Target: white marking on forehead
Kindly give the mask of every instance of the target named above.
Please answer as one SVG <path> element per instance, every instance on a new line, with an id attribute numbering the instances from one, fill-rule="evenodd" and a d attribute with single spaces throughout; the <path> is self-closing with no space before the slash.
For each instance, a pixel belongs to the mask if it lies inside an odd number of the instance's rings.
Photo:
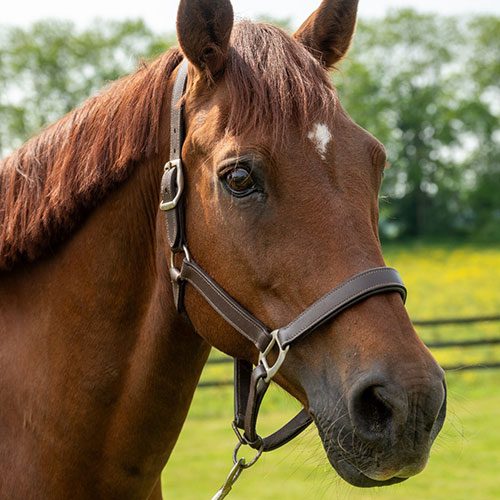
<path id="1" fill-rule="evenodd" d="M 323 123 L 316 123 L 311 131 L 309 132 L 308 137 L 315 145 L 322 159 L 326 159 L 326 154 L 327 148 L 332 138 L 332 135 L 327 125 Z"/>
<path id="2" fill-rule="evenodd" d="M 207 117 L 207 113 L 204 111 L 202 111 L 198 113 L 196 117 L 196 123 L 201 126 L 202 125 L 205 123 Z"/>

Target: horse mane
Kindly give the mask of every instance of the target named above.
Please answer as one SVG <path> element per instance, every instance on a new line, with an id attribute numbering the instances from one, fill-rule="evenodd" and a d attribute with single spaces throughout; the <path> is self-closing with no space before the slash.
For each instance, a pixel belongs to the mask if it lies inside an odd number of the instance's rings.
<path id="1" fill-rule="evenodd" d="M 20 261 L 33 261 L 68 237 L 90 211 L 115 187 L 128 178 L 135 164 L 158 153 L 160 141 L 160 127 L 165 108 L 169 77 L 182 58 L 181 52 L 174 48 L 149 65 L 142 65 L 135 74 L 117 81 L 29 141 L 0 163 L 0 269 L 8 269 Z"/>
<path id="2" fill-rule="evenodd" d="M 117 81 L 29 141 L 0 163 L 0 271 L 10 269 L 20 262 L 33 262 L 65 240 L 108 193 L 128 178 L 136 165 L 159 153 L 161 123 L 167 106 L 168 79 L 183 57 L 179 49 L 172 49 L 149 65 L 144 65 L 134 74 Z M 269 25 L 244 21 L 235 25 L 224 80 L 228 92 L 230 109 L 224 126 L 230 134 L 242 134 L 250 130 L 279 141 L 292 123 L 307 128 L 329 107 L 333 94 L 326 72 L 305 48 L 279 29 Z"/>

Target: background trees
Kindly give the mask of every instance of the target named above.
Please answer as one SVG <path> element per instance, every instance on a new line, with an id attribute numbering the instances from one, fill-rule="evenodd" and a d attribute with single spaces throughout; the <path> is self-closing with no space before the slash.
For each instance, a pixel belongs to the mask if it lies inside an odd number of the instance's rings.
<path id="1" fill-rule="evenodd" d="M 28 29 L 4 28 L 0 32 L 0 156 L 17 147 L 30 136 L 68 112 L 111 81 L 133 70 L 141 60 L 162 53 L 176 38 L 166 39 L 154 33 L 141 21 L 111 22 L 101 22 L 83 31 L 77 30 L 74 23 L 47 21 L 34 24 Z"/>
<path id="2" fill-rule="evenodd" d="M 353 118 L 383 141 L 387 148 L 392 166 L 387 172 L 383 192 L 388 197 L 381 202 L 382 216 L 382 232 L 387 236 L 413 237 L 453 235 L 457 236 L 472 235 L 490 238 L 500 235 L 499 164 L 500 131 L 498 124 L 500 112 L 499 59 L 494 47 L 494 33 L 500 29 L 500 19 L 479 17 L 469 20 L 418 14 L 408 9 L 389 14 L 385 19 L 360 22 L 352 52 L 335 79 L 345 106 Z"/>
<path id="3" fill-rule="evenodd" d="M 388 14 L 384 19 L 360 21 L 353 49 L 334 77 L 342 102 L 354 119 L 385 143 L 392 166 L 387 170 L 381 203 L 381 233 L 385 238 L 462 237 L 500 241 L 500 88 L 500 61 L 497 48 L 497 35 L 500 31 L 500 17 L 477 17 L 470 19 L 446 18 L 403 10 Z M 72 23 L 42 21 L 27 29 L 5 28 L 0 31 L 0 157 L 17 147 L 32 134 L 70 110 L 112 80 L 131 71 L 140 60 L 159 54 L 175 41 L 175 36 L 165 37 L 154 33 L 141 21 L 99 23 L 81 32 Z"/>

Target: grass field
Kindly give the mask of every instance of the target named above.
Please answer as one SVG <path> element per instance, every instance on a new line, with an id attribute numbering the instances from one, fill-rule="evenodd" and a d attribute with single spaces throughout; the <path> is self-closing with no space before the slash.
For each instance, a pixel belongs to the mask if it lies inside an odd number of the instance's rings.
<path id="1" fill-rule="evenodd" d="M 435 445 L 428 468 L 421 474 L 400 485 L 374 490 L 359 490 L 348 485 L 338 478 L 329 466 L 314 428 L 310 428 L 304 435 L 282 449 L 264 456 L 254 467 L 242 475 L 231 495 L 234 500 L 251 498 L 296 500 L 305 498 L 318 499 L 359 500 L 371 499 L 390 500 L 395 499 L 500 500 L 500 370 L 479 372 L 448 373 L 449 407 L 447 422 Z M 388 265 L 398 267 L 409 289 L 408 308 L 413 319 L 491 314 L 500 313 L 500 249 L 470 246 L 457 248 L 441 246 L 414 245 L 405 247 L 391 246 L 385 250 Z M 231 455 L 235 439 L 229 425 L 232 417 L 232 390 L 228 388 L 198 390 L 181 437 L 163 476 L 164 497 L 179 500 L 210 498 L 226 476 L 231 464 Z M 264 407 L 260 427 L 263 432 L 275 429 L 297 409 L 295 401 L 275 387 Z M 421 335 L 426 340 L 499 336 L 500 323 L 464 327 L 421 329 Z M 467 352 L 454 349 L 434 352 L 442 364 L 481 363 L 500 359 L 500 349 L 491 348 L 474 348 Z M 230 378 L 231 366 L 212 366 L 205 369 L 204 380 Z"/>

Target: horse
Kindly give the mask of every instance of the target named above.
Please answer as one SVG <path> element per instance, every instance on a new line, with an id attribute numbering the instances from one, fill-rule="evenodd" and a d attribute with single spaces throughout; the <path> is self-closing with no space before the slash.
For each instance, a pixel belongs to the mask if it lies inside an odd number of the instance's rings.
<path id="1" fill-rule="evenodd" d="M 399 483 L 423 470 L 446 415 L 445 375 L 414 330 L 403 303 L 399 280 L 379 293 L 367 294 L 314 325 L 315 331 L 286 347 L 279 328 L 297 318 L 306 320 L 319 309 L 317 301 L 333 288 L 330 299 L 375 268 L 386 274 L 378 232 L 378 194 L 387 157 L 380 142 L 352 121 L 339 102 L 328 73 L 347 52 L 356 26 L 357 0 L 324 0 L 292 37 L 272 25 L 243 21 L 235 23 L 230 0 L 180 0 L 177 21 L 179 46 L 112 85 L 30 140 L 0 163 L 0 497 L 12 499 L 43 498 L 162 498 L 160 477 L 181 431 L 211 345 L 260 371 L 256 391 L 271 378 L 300 402 L 318 429 L 328 460 L 343 479 L 361 488 Z M 164 163 L 173 158 L 170 136 L 177 133 L 178 106 L 182 106 L 183 137 L 177 165 L 183 164 L 182 218 L 188 245 L 172 253 L 165 216 L 159 208 Z M 179 266 L 192 260 L 212 278 L 211 291 L 253 325 L 265 324 L 276 331 L 263 353 L 191 283 L 184 284 L 179 308 Z M 261 450 L 264 442 L 239 432 L 241 442 Z M 186 75 L 180 97 L 173 93 L 183 67 Z M 179 168 L 172 186 L 180 192 Z M 178 203 L 167 199 L 167 211 Z"/>

